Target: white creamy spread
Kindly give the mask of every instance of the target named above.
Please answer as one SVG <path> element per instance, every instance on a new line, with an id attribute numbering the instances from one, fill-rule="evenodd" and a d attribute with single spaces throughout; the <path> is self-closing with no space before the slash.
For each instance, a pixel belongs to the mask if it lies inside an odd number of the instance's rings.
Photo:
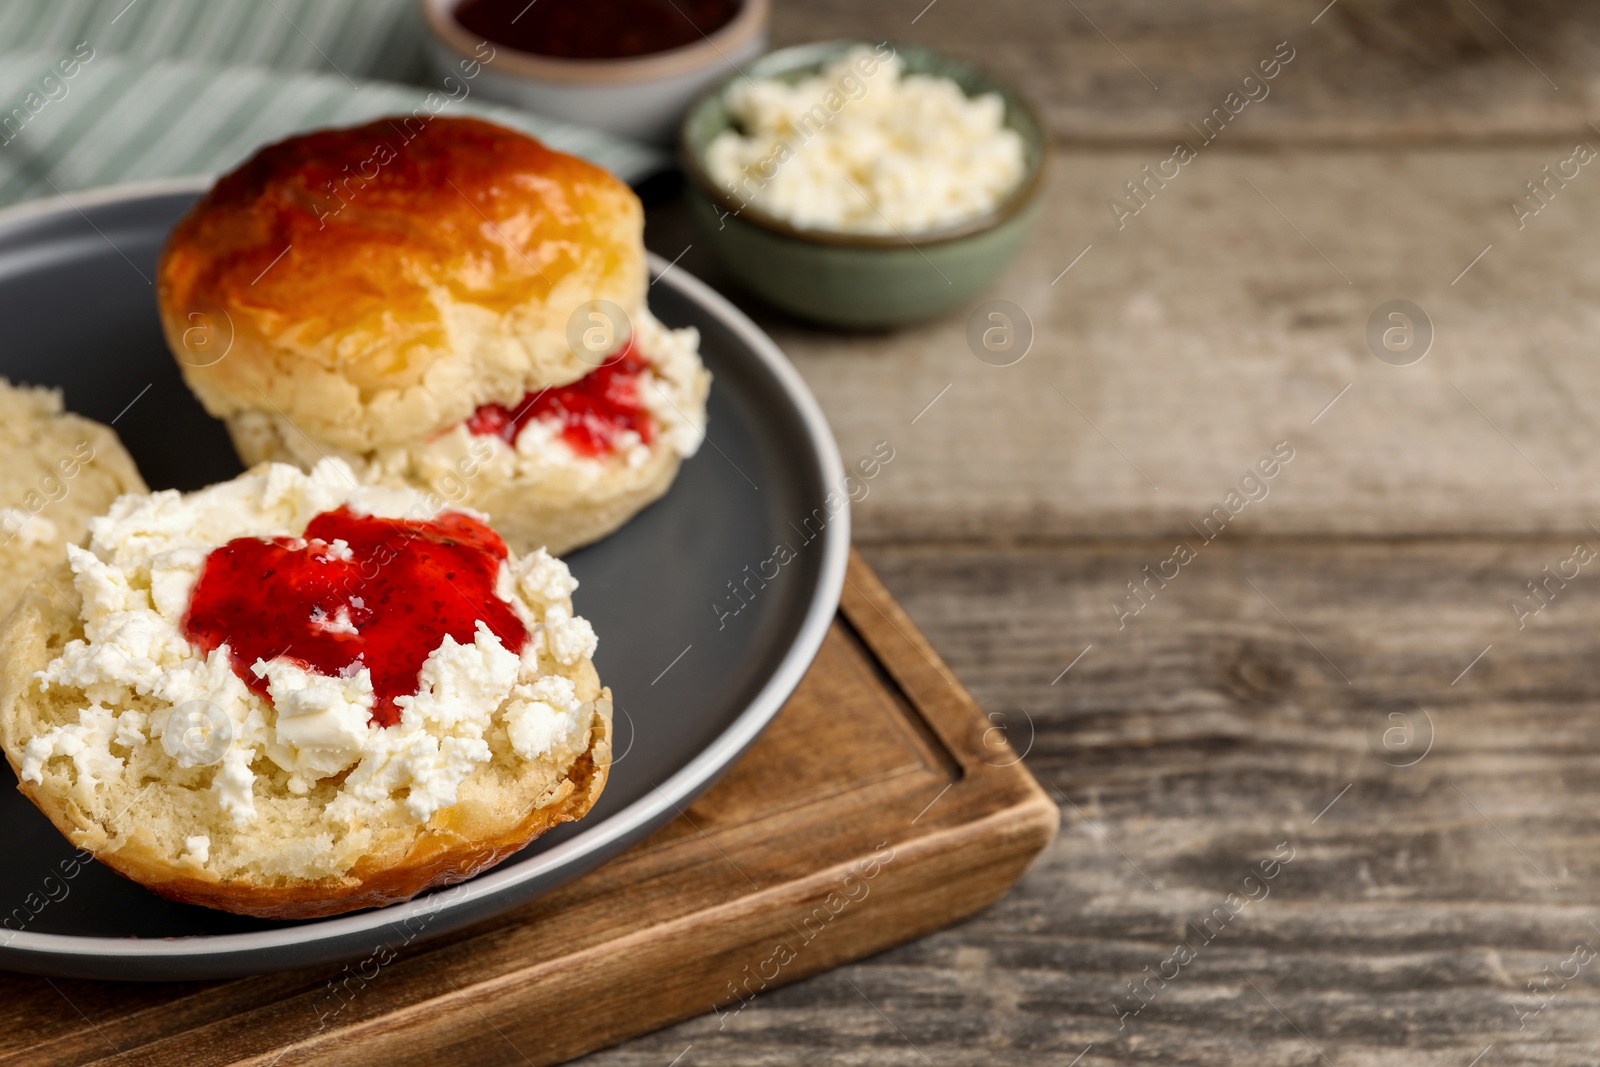
<path id="1" fill-rule="evenodd" d="M 563 604 L 553 604 L 546 610 L 543 620 L 543 627 L 538 637 L 542 637 L 553 658 L 564 665 L 572 665 L 587 657 L 592 657 L 597 647 L 597 638 L 590 624 L 584 618 L 574 616 Z"/>
<path id="2" fill-rule="evenodd" d="M 995 93 L 969 99 L 951 78 L 903 73 L 903 61 L 881 49 L 854 48 L 816 75 L 791 83 L 773 79 L 738 79 L 726 90 L 726 106 L 741 130 L 724 130 L 707 147 L 705 160 L 710 176 L 738 199 L 802 228 L 858 233 L 919 233 L 946 227 L 995 209 L 1018 185 L 1026 168 L 1021 135 L 1004 124 L 1004 101 Z"/>
<path id="3" fill-rule="evenodd" d="M 576 696 L 574 685 L 568 678 L 550 674 L 530 684 L 518 686 L 513 692 L 514 702 L 505 714 L 509 738 L 514 749 L 526 759 L 536 758 L 557 745 L 566 733 L 575 728 L 582 705 Z"/>
<path id="4" fill-rule="evenodd" d="M 185 838 L 185 851 L 179 860 L 190 862 L 202 867 L 209 861 L 210 839 L 208 835 L 196 835 Z"/>
<path id="5" fill-rule="evenodd" d="M 580 454 L 564 443 L 559 420 L 529 419 L 512 445 L 497 435 L 473 435 L 463 422 L 427 439 L 361 456 L 312 445 L 299 432 L 276 416 L 279 440 L 300 461 L 310 466 L 329 454 L 348 461 L 366 482 L 376 484 L 419 483 L 437 487 L 448 497 L 462 499 L 451 489 L 481 475 L 462 476 L 464 470 L 477 471 L 480 464 L 497 480 L 539 480 L 557 474 L 576 476 L 581 482 L 592 482 L 621 466 L 636 469 L 648 462 L 654 449 L 669 448 L 685 459 L 696 453 L 705 437 L 704 383 L 708 375 L 698 356 L 699 334 L 695 328 L 669 329 L 642 307 L 631 325 L 635 351 L 650 367 L 638 383 L 638 397 L 656 425 L 655 441 L 648 445 L 630 431 L 623 431 L 613 454 L 596 457 Z"/>
<path id="6" fill-rule="evenodd" d="M 20 776 L 39 783 L 45 762 L 62 756 L 74 760 L 81 788 L 120 774 L 125 760 L 111 750 L 155 746 L 180 767 L 216 765 L 211 791 L 219 808 L 241 827 L 256 819 L 254 765 L 264 759 L 287 772 L 289 791 L 303 794 L 313 782 L 349 771 L 326 814 L 349 823 L 382 818 L 398 807 L 420 822 L 455 801 L 460 783 L 492 755 L 485 734 L 503 726 L 514 750 L 530 759 L 564 743 L 579 744 L 588 727 L 570 679 L 540 674 L 541 649 L 566 666 L 595 651 L 594 630 L 564 603 L 577 584 L 564 564 L 540 551 L 506 561 L 496 586 L 530 631 L 521 657 L 506 649 L 482 622 L 468 645 L 446 636 L 421 667 L 419 692 L 396 699 L 401 721 L 390 728 L 370 722 L 375 698 L 369 669 L 341 677 L 321 676 L 283 658 L 248 665 L 267 685 L 270 702 L 250 690 L 232 670 L 226 644 L 203 657 L 179 629 L 207 552 L 236 537 L 290 536 L 317 514 L 347 504 L 357 511 L 389 518 L 431 519 L 420 492 L 359 486 L 342 460 L 324 460 L 308 474 L 286 465 L 273 465 L 188 496 L 171 491 L 121 497 L 106 516 L 91 521 L 89 548 L 67 547 L 75 585 L 83 599 L 84 640 L 73 640 L 38 676 L 45 685 L 81 689 L 88 700 L 75 723 L 57 726 L 26 743 Z M 184 855 L 204 864 L 210 840 L 190 837 Z M 349 559 L 349 546 L 335 540 L 328 554 Z M 351 625 L 347 615 L 324 621 L 330 629 Z"/>
<path id="7" fill-rule="evenodd" d="M 427 484 L 439 484 L 459 470 L 462 458 L 469 455 L 473 444 L 493 449 L 489 462 L 505 478 L 535 478 L 563 469 L 593 480 L 618 464 L 637 469 L 650 459 L 652 448 L 669 448 L 684 458 L 694 455 L 705 436 L 705 412 L 698 385 L 705 372 L 698 356 L 699 332 L 694 328 L 670 329 L 641 307 L 632 335 L 636 353 L 650 366 L 638 383 L 638 397 L 656 426 L 656 443 L 647 446 L 633 431 L 622 431 L 612 455 L 594 457 L 580 454 L 568 446 L 562 436 L 563 424 L 557 419 L 530 419 L 511 445 L 496 435 L 472 435 L 463 423 L 423 443 L 378 452 L 365 475 L 371 480 L 384 480 L 382 475 L 414 470 Z"/>

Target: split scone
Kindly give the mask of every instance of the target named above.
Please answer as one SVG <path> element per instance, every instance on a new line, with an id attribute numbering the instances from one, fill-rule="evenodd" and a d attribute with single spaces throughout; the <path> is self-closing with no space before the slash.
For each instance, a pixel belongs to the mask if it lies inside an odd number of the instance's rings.
<path id="1" fill-rule="evenodd" d="M 0 469 L 0 616 L 7 614 L 28 585 L 64 561 L 66 544 L 83 542 L 89 518 L 105 511 L 120 494 L 146 491 L 145 483 L 112 429 L 64 410 L 60 390 L 40 387 L 16 386 L 0 378 L 0 453 L 7 459 Z"/>
<path id="2" fill-rule="evenodd" d="M 201 492 L 126 495 L 90 524 L 90 539 L 52 577 L 71 602 L 37 582 L 0 629 L 0 741 L 23 790 L 72 842 L 112 868 L 171 899 L 275 919 L 315 917 L 404 900 L 425 889 L 462 880 L 510 855 L 552 826 L 584 816 L 601 793 L 610 766 L 611 698 L 593 669 L 594 632 L 572 609 L 574 582 L 564 564 L 540 550 L 519 557 L 474 514 L 437 508 L 413 490 L 359 486 L 344 463 L 328 459 L 307 474 L 290 465 L 265 465 Z"/>
<path id="3" fill-rule="evenodd" d="M 473 119 L 413 118 L 303 135 L 268 147 L 219 181 L 173 230 L 159 263 L 158 296 L 167 337 L 188 382 L 211 414 L 224 419 L 244 462 L 291 461 L 306 469 L 328 455 L 346 460 L 365 482 L 417 487 L 484 512 L 518 552 L 542 546 L 558 554 L 604 536 L 664 493 L 703 437 L 709 376 L 699 359 L 697 331 L 667 329 L 648 312 L 642 205 L 629 187 L 605 171 L 508 129 Z M 202 361 L 183 359 L 183 335 L 196 312 L 226 319 L 233 343 L 224 358 Z"/>

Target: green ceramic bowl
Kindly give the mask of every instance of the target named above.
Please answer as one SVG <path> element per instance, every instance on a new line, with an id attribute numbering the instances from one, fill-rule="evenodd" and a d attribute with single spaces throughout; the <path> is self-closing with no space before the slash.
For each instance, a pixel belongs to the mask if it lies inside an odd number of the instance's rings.
<path id="1" fill-rule="evenodd" d="M 867 235 L 798 228 L 747 203 L 712 180 L 703 163 L 704 150 L 716 135 L 733 125 L 723 98 L 729 79 L 700 98 L 683 119 L 680 140 L 691 210 L 703 240 L 740 283 L 772 304 L 798 316 L 829 325 L 853 328 L 883 328 L 924 320 L 964 306 L 1012 261 L 1027 235 L 1039 208 L 1046 139 L 1036 112 L 1011 87 L 964 62 L 914 45 L 894 44 L 907 72 L 951 77 L 969 96 L 995 92 L 1005 100 L 1007 125 L 1019 132 L 1025 142 L 1026 172 L 1017 189 L 993 211 L 944 230 L 903 235 Z M 794 80 L 815 72 L 859 42 L 830 40 L 771 52 L 744 69 L 748 77 Z"/>

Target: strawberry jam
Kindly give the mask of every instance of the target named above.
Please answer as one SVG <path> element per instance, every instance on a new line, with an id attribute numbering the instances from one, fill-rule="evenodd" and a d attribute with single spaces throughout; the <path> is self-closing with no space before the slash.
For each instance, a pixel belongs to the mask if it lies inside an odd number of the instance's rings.
<path id="1" fill-rule="evenodd" d="M 479 407 L 466 423 L 473 434 L 498 436 L 512 445 L 529 421 L 559 421 L 562 438 L 576 454 L 593 458 L 614 453 L 623 431 L 632 431 L 647 445 L 653 440 L 654 423 L 639 399 L 639 379 L 651 367 L 634 352 L 631 341 L 602 366 L 574 383 L 527 394 L 514 412 L 496 403 Z"/>
<path id="2" fill-rule="evenodd" d="M 310 672 L 346 678 L 364 667 L 371 672 L 375 698 L 372 720 L 382 726 L 395 725 L 400 717 L 395 698 L 418 692 L 421 666 L 447 634 L 463 645 L 474 642 L 477 622 L 483 621 L 509 652 L 520 653 L 527 631 L 511 606 L 494 594 L 498 570 L 508 551 L 502 539 L 481 521 L 449 511 L 427 522 L 359 516 L 344 507 L 315 516 L 301 538 L 237 538 L 211 552 L 202 567 L 183 626 L 186 637 L 207 653 L 226 643 L 234 672 L 254 691 L 266 697 L 267 683 L 250 669 L 257 661 L 285 657 Z M 348 555 L 331 544 L 337 539 L 349 545 Z"/>

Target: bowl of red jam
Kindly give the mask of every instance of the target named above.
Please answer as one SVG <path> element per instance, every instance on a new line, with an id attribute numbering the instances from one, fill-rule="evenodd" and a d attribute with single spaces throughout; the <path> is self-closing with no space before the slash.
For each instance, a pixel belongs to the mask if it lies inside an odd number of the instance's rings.
<path id="1" fill-rule="evenodd" d="M 432 38 L 430 57 L 447 90 L 465 77 L 483 97 L 553 118 L 660 145 L 670 144 L 687 106 L 708 87 L 765 51 L 771 0 L 419 0 Z"/>

